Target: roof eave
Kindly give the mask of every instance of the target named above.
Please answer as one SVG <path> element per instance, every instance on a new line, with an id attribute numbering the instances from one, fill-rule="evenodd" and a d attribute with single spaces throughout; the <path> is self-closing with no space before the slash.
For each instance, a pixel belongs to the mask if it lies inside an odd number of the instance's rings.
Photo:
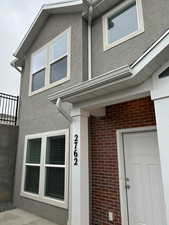
<path id="1" fill-rule="evenodd" d="M 69 102 L 75 104 L 91 99 L 95 97 L 106 95 L 122 89 L 131 87 L 140 84 L 153 75 L 157 69 L 168 61 L 169 49 L 169 30 L 167 30 L 145 53 L 130 66 L 129 65 L 119 68 L 108 73 L 102 75 L 69 88 L 56 92 L 52 94 L 48 97 L 49 101 L 56 102 L 57 98 L 61 98 L 62 101 Z"/>
<path id="2" fill-rule="evenodd" d="M 64 101 L 67 102 L 73 103 L 77 101 L 81 100 L 80 95 L 82 98 L 82 95 L 90 95 L 94 96 L 96 92 L 99 92 L 99 94 L 103 94 L 103 92 L 100 92 L 101 89 L 106 88 L 106 92 L 108 89 L 111 90 L 111 86 L 115 83 L 120 80 L 125 80 L 132 76 L 132 74 L 131 70 L 129 66 L 124 66 L 117 69 L 111 71 L 102 75 L 96 77 L 91 80 L 86 81 L 69 88 L 63 89 L 65 90 L 58 91 L 52 94 L 48 97 L 49 101 L 56 102 L 57 99 L 60 98 Z"/>
<path id="3" fill-rule="evenodd" d="M 13 55 L 14 57 L 19 58 L 23 58 L 25 52 L 30 46 L 29 42 L 31 43 L 34 38 L 35 40 L 36 35 L 41 28 L 43 23 L 44 23 L 49 15 L 57 14 L 62 13 L 74 12 L 78 12 L 82 11 L 83 0 L 73 0 L 69 2 L 63 2 L 52 4 L 46 4 L 42 6 L 34 21 L 33 22 L 25 36 L 21 42 L 19 46 Z"/>

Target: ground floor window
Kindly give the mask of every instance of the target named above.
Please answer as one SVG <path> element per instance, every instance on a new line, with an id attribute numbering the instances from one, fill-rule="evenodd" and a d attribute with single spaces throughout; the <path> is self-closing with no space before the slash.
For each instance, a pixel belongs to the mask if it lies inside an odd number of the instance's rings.
<path id="1" fill-rule="evenodd" d="M 25 138 L 25 142 L 24 163 L 23 168 L 22 187 L 21 194 L 22 196 L 30 198 L 50 204 L 65 208 L 67 208 L 68 184 L 68 160 L 69 138 L 69 133 L 67 129 L 65 130 L 55 131 L 44 133 L 32 135 L 27 135 Z"/>

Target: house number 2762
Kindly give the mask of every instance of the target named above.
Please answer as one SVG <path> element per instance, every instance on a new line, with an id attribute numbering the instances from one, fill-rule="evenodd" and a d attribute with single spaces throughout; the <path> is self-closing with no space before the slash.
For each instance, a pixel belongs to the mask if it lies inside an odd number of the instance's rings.
<path id="1" fill-rule="evenodd" d="M 78 147 L 77 149 L 78 145 L 78 136 L 76 133 L 74 136 L 74 166 L 78 166 Z"/>

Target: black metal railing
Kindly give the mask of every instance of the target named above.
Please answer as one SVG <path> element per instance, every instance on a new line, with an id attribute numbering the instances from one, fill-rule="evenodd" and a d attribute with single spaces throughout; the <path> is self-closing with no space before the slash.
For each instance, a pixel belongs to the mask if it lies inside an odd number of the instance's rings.
<path id="1" fill-rule="evenodd" d="M 19 97 L 17 96 L 10 95 L 8 94 L 0 93 L 0 124 L 13 125 L 17 126 L 18 111 L 18 107 Z"/>

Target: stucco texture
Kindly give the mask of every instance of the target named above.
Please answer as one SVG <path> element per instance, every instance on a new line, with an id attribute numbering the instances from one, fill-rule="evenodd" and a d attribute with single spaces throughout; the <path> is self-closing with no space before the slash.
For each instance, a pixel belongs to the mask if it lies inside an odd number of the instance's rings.
<path id="1" fill-rule="evenodd" d="M 169 27 L 169 22 L 168 18 L 169 12 L 169 4 L 167 0 L 142 0 L 143 10 L 144 23 L 145 27 L 145 32 L 106 51 L 103 50 L 103 34 L 102 17 L 100 17 L 93 22 L 92 35 L 92 73 L 93 77 L 100 75 L 104 73 L 125 65 L 130 65 L 144 53 L 146 49 L 150 47 Z"/>
<path id="2" fill-rule="evenodd" d="M 23 164 L 24 142 L 25 136 L 29 134 L 33 134 L 69 128 L 70 124 L 61 114 L 57 112 L 55 105 L 48 101 L 48 95 L 52 93 L 56 90 L 62 89 L 82 81 L 82 44 L 81 40 L 82 32 L 82 20 L 81 15 L 77 14 L 72 15 L 68 14 L 69 15 L 57 15 L 49 17 L 49 18 L 32 46 L 27 53 L 25 63 L 25 65 L 21 79 L 20 106 L 19 136 L 18 150 L 17 155 L 16 172 L 14 198 L 14 204 L 18 207 L 36 214 L 43 217 L 51 220 L 59 225 L 63 225 L 67 224 L 68 214 L 68 210 L 56 207 L 26 198 L 20 196 L 21 189 L 22 169 Z M 29 89 L 30 69 L 30 61 L 31 55 L 34 51 L 38 49 L 54 38 L 70 26 L 71 26 L 71 72 L 71 80 L 63 84 L 40 93 L 33 96 L 28 96 Z M 63 107 L 69 113 L 72 107 L 68 104 L 64 104 Z"/>
<path id="3" fill-rule="evenodd" d="M 5 125 L 0 124 L 0 202 L 5 202 L 10 201 L 12 200 L 13 188 L 14 177 L 15 163 L 17 147 L 18 135 L 18 128 L 17 126 L 13 126 Z"/>

